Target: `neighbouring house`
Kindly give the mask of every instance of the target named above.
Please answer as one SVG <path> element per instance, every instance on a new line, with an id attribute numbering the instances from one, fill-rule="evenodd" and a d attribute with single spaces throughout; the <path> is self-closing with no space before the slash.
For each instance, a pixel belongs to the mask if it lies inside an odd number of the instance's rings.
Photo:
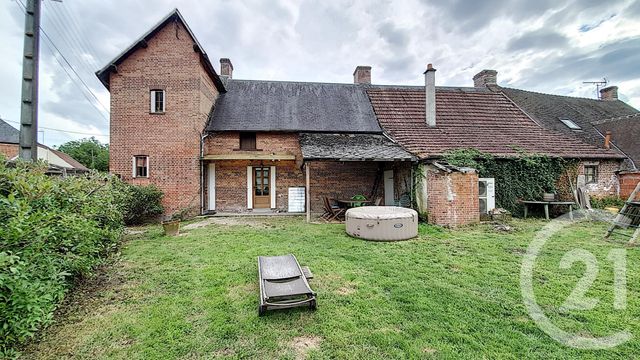
<path id="1" fill-rule="evenodd" d="M 90 170 L 67 154 L 39 143 L 37 152 L 39 160 L 45 160 L 49 165 L 49 173 L 63 175 L 69 174 L 84 173 Z M 0 120 L 0 153 L 4 155 L 8 160 L 14 160 L 18 158 L 19 146 L 19 131 L 1 119 Z"/>
<path id="2" fill-rule="evenodd" d="M 10 125 L 6 122 L 0 118 L 0 154 L 4 154 L 5 158 L 10 159 L 18 155 L 19 149 L 19 131 Z"/>
<path id="3" fill-rule="evenodd" d="M 455 167 L 439 162 L 446 150 L 473 148 L 501 157 L 515 156 L 519 150 L 581 160 L 587 170 L 596 165 L 600 178 L 612 176 L 626 157 L 616 148 L 606 149 L 543 127 L 501 92 L 482 87 L 435 87 L 435 69 L 429 67 L 425 73 L 425 86 L 380 86 L 371 84 L 371 66 L 357 66 L 353 74 L 354 84 L 244 80 L 234 79 L 232 60 L 221 58 L 219 74 L 178 10 L 174 10 L 96 74 L 111 93 L 110 171 L 135 184 L 155 184 L 165 193 L 164 204 L 169 213 L 189 208 L 195 213 L 229 212 L 322 212 L 324 197 L 342 199 L 361 194 L 382 204 L 409 206 L 415 203 L 429 213 L 430 222 L 447 225 L 458 225 L 479 221 L 479 179 L 475 169 Z M 616 191 L 599 184 L 593 192 Z"/>

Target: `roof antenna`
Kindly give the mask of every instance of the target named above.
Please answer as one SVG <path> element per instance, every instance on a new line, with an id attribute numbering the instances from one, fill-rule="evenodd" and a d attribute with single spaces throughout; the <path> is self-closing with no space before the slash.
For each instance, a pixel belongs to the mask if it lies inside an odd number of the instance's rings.
<path id="1" fill-rule="evenodd" d="M 584 84 L 588 84 L 595 85 L 596 87 L 596 97 L 599 99 L 601 99 L 600 89 L 606 87 L 608 83 L 608 81 L 604 76 L 602 81 L 586 81 L 582 83 Z"/>

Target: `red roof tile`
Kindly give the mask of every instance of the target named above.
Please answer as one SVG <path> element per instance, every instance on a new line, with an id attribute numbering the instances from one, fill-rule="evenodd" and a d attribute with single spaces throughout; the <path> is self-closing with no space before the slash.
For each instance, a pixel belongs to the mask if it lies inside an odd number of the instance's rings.
<path id="1" fill-rule="evenodd" d="M 372 87 L 367 91 L 377 117 L 383 128 L 397 141 L 409 151 L 421 158 L 437 157 L 449 150 L 464 148 L 472 148 L 501 157 L 509 157 L 517 154 L 520 149 L 528 152 L 568 158 L 621 158 L 624 156 L 613 150 L 601 149 L 553 131 L 541 128 L 508 99 L 502 94 L 484 90 L 459 88 L 436 88 L 436 127 L 430 127 L 425 123 L 425 91 L 416 87 L 397 88 L 393 87 Z"/>

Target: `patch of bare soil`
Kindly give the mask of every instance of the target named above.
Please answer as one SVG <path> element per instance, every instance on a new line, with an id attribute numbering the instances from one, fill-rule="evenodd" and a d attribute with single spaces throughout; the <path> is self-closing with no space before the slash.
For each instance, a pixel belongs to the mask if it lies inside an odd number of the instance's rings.
<path id="1" fill-rule="evenodd" d="M 265 228 L 269 226 L 266 223 L 256 218 L 246 217 L 212 217 L 180 227 L 184 230 L 190 230 L 205 227 L 212 225 L 216 225 L 231 226 L 236 225 L 247 226 L 257 228 Z"/>
<path id="2" fill-rule="evenodd" d="M 341 287 L 336 290 L 336 293 L 340 295 L 347 296 L 352 294 L 356 292 L 355 284 L 348 282 L 350 283 L 348 283 Z"/>
<path id="3" fill-rule="evenodd" d="M 231 299 L 236 300 L 241 300 L 249 296 L 257 294 L 258 290 L 257 284 L 253 283 L 247 283 L 249 284 L 238 285 L 230 288 L 228 294 Z"/>
<path id="4" fill-rule="evenodd" d="M 293 338 L 289 344 L 289 347 L 295 351 L 296 355 L 296 359 L 305 359 L 307 356 L 309 351 L 318 349 L 323 338 L 316 336 L 301 336 Z"/>
<path id="5" fill-rule="evenodd" d="M 428 354 L 434 354 L 438 351 L 437 350 L 432 348 L 426 347 L 422 349 L 423 353 Z"/>
<path id="6" fill-rule="evenodd" d="M 214 358 L 225 357 L 229 357 L 235 355 L 235 351 L 232 349 L 227 348 L 223 348 L 218 350 L 213 353 L 214 357 Z"/>

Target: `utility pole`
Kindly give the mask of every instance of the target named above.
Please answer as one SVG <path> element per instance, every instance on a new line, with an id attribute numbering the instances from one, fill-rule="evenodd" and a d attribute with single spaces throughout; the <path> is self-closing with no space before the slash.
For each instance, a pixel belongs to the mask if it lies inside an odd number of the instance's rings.
<path id="1" fill-rule="evenodd" d="M 21 102 L 20 134 L 19 141 L 20 145 L 19 158 L 26 160 L 37 161 L 37 136 L 38 114 L 38 79 L 40 26 L 41 0 L 27 0 L 25 19 L 25 30 L 23 56 L 23 74 Z"/>

